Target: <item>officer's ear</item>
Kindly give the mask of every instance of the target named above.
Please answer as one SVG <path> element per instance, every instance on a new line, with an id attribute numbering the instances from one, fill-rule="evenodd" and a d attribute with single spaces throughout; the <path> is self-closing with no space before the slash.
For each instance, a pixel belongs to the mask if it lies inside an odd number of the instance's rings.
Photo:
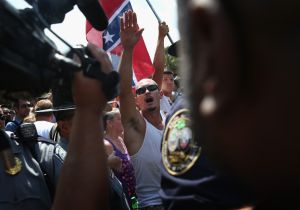
<path id="1" fill-rule="evenodd" d="M 61 120 L 57 122 L 60 133 L 60 135 L 64 137 L 65 139 L 69 134 L 71 129 L 70 124 L 71 123 L 67 120 Z"/>
<path id="2" fill-rule="evenodd" d="M 190 13 L 191 21 L 190 30 L 191 44 L 191 52 L 192 56 L 191 61 L 191 72 L 190 79 L 193 81 L 190 83 L 195 85 L 194 96 L 197 100 L 199 113 L 203 116 L 206 117 L 214 116 L 218 112 L 228 108 L 228 106 L 232 103 L 238 87 L 236 61 L 235 43 L 230 24 L 229 23 L 226 17 L 214 0 L 208 1 L 204 0 L 200 1 L 192 1 L 190 8 Z"/>

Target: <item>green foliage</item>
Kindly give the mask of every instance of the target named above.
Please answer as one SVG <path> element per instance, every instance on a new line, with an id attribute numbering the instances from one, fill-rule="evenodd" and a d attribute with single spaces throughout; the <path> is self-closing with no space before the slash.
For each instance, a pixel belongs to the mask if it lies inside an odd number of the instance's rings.
<path id="1" fill-rule="evenodd" d="M 171 70 L 176 74 L 177 74 L 178 70 L 179 61 L 178 58 L 175 57 L 168 54 L 167 51 L 168 48 L 165 48 L 165 54 L 166 64 L 166 68 L 170 69 Z"/>

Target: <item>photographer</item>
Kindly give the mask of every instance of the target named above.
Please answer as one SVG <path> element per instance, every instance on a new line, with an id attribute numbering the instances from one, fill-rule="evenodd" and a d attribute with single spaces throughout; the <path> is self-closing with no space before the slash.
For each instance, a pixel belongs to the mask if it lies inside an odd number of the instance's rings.
<path id="1" fill-rule="evenodd" d="M 118 74 L 112 71 L 112 66 L 107 55 L 104 51 L 91 45 L 86 49 L 74 49 L 61 39 L 71 50 L 71 54 L 77 54 L 79 60 L 75 61 L 70 57 L 58 51 L 52 40 L 44 34 L 45 27 L 51 31 L 49 24 L 62 21 L 65 14 L 76 4 L 96 29 L 103 30 L 107 27 L 107 20 L 99 3 L 93 0 L 85 1 L 79 0 L 75 1 L 51 2 L 41 0 L 37 2 L 31 1 L 31 5 L 26 4 L 24 8 L 19 8 L 17 4 L 11 1 L 0 1 L 0 65 L 4 75 L 0 80 L 1 96 L 19 91 L 25 91 L 36 95 L 55 87 L 64 88 L 64 84 L 73 82 L 73 97 L 77 108 L 74 115 L 70 138 L 70 142 L 67 157 L 64 150 L 55 142 L 39 137 L 33 124 L 29 123 L 24 123 L 19 126 L 14 134 L 0 130 L 0 209 L 34 209 L 39 210 L 50 209 L 56 192 L 54 209 L 94 209 L 97 204 L 106 209 L 109 189 L 107 184 L 108 178 L 106 159 L 103 149 L 102 132 L 94 132 L 102 130 L 102 118 L 101 114 L 107 101 L 115 97 L 117 92 Z M 2 78 L 12 78 L 13 76 L 16 84 Z M 61 177 L 57 192 L 56 188 L 59 173 Z M 66 161 L 61 172 L 61 167 L 64 160 Z M 93 121 L 93 124 L 86 123 Z"/>

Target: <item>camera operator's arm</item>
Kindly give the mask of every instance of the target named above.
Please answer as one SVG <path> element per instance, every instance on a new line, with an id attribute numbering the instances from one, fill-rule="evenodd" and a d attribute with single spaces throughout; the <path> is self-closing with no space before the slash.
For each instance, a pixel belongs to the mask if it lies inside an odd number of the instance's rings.
<path id="1" fill-rule="evenodd" d="M 103 140 L 102 112 L 107 102 L 99 80 L 91 79 L 83 76 L 82 72 L 74 74 L 73 87 L 73 97 L 76 105 L 76 109 L 74 117 L 67 157 L 66 158 L 62 169 L 54 203 L 53 210 L 82 209 L 87 209 L 91 210 L 96 209 L 106 209 L 108 202 L 108 177 L 106 156 L 104 150 Z M 106 53 L 93 45 L 89 45 L 88 47 L 95 59 L 101 63 L 102 71 L 112 71 L 112 66 Z"/>
<path id="2" fill-rule="evenodd" d="M 157 45 L 154 57 L 153 63 L 155 70 L 155 72 L 153 76 L 153 80 L 158 84 L 160 90 L 162 86 L 162 81 L 165 64 L 165 57 L 164 44 L 164 40 L 169 31 L 168 25 L 164 22 L 161 23 L 159 23 L 159 31 Z"/>

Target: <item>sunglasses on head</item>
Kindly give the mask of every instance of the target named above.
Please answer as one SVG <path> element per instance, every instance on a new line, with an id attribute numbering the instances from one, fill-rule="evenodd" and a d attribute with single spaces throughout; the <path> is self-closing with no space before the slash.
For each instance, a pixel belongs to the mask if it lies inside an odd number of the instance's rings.
<path id="1" fill-rule="evenodd" d="M 151 85 L 144 87 L 138 88 L 136 91 L 136 95 L 140 95 L 145 93 L 147 89 L 150 93 L 151 92 L 154 91 L 158 89 L 158 86 L 154 84 L 152 85 Z"/>

